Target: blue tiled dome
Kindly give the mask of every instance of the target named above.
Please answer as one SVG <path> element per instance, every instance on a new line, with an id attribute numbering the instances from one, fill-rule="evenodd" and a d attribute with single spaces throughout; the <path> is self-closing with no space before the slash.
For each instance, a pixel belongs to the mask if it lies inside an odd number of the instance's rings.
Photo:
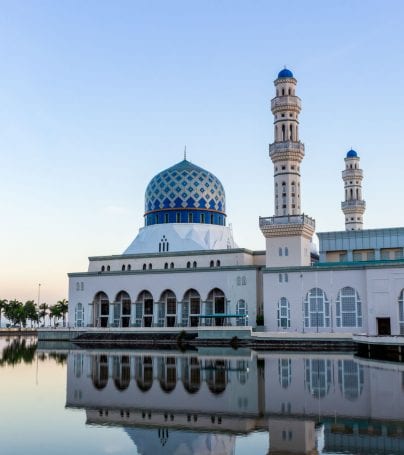
<path id="1" fill-rule="evenodd" d="M 278 78 L 293 78 L 293 74 L 289 69 L 285 68 L 278 73 Z"/>
<path id="2" fill-rule="evenodd" d="M 164 223 L 201 223 L 225 225 L 225 193 L 222 185 L 218 178 L 206 170 L 191 163 L 185 159 L 184 160 L 156 175 L 147 186 L 145 194 L 145 225 Z"/>
<path id="3" fill-rule="evenodd" d="M 356 151 L 352 149 L 351 149 L 347 152 L 346 157 L 349 158 L 357 157 L 358 155 Z"/>

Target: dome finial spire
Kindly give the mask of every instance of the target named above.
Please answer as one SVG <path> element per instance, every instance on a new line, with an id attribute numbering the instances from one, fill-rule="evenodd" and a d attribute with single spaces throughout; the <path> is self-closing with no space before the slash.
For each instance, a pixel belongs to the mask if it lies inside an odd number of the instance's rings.
<path id="1" fill-rule="evenodd" d="M 184 151 L 184 160 L 186 160 L 187 159 L 186 154 L 186 146 L 185 144 Z"/>

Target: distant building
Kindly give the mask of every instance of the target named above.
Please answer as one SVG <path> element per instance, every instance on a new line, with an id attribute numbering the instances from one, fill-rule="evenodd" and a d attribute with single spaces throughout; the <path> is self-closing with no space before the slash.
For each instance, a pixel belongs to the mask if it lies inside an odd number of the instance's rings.
<path id="1" fill-rule="evenodd" d="M 319 257 L 313 248 L 312 239 L 315 232 L 315 220 L 303 213 L 300 183 L 300 166 L 305 154 L 304 146 L 299 137 L 299 116 L 302 101 L 295 94 L 297 82 L 291 71 L 284 68 L 275 81 L 276 95 L 270 103 L 274 118 L 274 141 L 269 147 L 269 155 L 274 165 L 274 216 L 259 219 L 259 226 L 266 239 L 266 251 L 252 251 L 236 246 L 230 227 L 226 226 L 226 208 L 225 191 L 220 181 L 212 173 L 193 164 L 186 159 L 159 173 L 150 181 L 145 194 L 145 224 L 128 248 L 120 255 L 90 257 L 88 272 L 69 273 L 69 303 L 70 325 L 78 327 L 131 327 L 256 326 L 257 316 L 264 315 L 266 330 L 290 332 L 344 332 L 376 334 L 404 334 L 404 228 L 363 229 L 363 217 L 366 206 L 362 194 L 363 171 L 359 166 L 360 159 L 356 151 L 350 149 L 345 158 L 345 168 L 342 173 L 345 197 L 341 205 L 345 220 L 346 231 L 319 233 Z"/>

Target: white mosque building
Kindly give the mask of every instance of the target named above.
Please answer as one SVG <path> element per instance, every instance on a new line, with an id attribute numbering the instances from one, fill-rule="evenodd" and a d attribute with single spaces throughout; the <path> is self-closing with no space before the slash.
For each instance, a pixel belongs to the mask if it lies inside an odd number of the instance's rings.
<path id="1" fill-rule="evenodd" d="M 341 205 L 345 218 L 345 231 L 319 233 L 319 256 L 313 253 L 314 219 L 303 213 L 300 185 L 300 167 L 305 151 L 299 136 L 299 119 L 301 100 L 295 93 L 297 82 L 291 71 L 284 68 L 275 81 L 276 93 L 270 104 L 274 118 L 274 141 L 269 147 L 269 155 L 274 165 L 275 216 L 259 218 L 259 226 L 266 240 L 266 251 L 252 251 L 238 246 L 234 241 L 231 228 L 226 225 L 226 206 L 225 191 L 219 179 L 210 172 L 193 164 L 186 159 L 159 173 L 150 181 L 145 194 L 145 225 L 125 251 L 120 255 L 89 257 L 88 272 L 69 273 L 69 303 L 70 325 L 76 327 L 102 327 L 139 328 L 145 327 L 250 326 L 255 327 L 263 315 L 266 329 L 271 332 L 333 332 L 379 334 L 404 334 L 404 228 L 363 229 L 363 217 L 366 206 L 362 196 L 362 173 L 358 153 L 351 149 L 346 155 L 343 175 L 345 198 Z"/>

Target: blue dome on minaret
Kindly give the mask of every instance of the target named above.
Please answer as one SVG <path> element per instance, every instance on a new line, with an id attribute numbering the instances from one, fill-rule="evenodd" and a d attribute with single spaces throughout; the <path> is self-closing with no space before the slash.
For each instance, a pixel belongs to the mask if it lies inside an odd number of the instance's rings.
<path id="1" fill-rule="evenodd" d="M 291 71 L 285 67 L 285 68 L 281 70 L 278 74 L 278 78 L 293 78 L 293 74 L 292 71 Z"/>
<path id="2" fill-rule="evenodd" d="M 156 175 L 147 186 L 145 194 L 145 222 L 147 226 L 155 224 L 172 223 L 196 223 L 225 225 L 226 214 L 225 199 L 225 192 L 223 186 L 218 178 L 208 171 L 184 159 L 180 162 Z"/>
<path id="3" fill-rule="evenodd" d="M 358 156 L 357 152 L 355 150 L 351 149 L 347 152 L 346 157 L 349 158 L 354 158 Z"/>

